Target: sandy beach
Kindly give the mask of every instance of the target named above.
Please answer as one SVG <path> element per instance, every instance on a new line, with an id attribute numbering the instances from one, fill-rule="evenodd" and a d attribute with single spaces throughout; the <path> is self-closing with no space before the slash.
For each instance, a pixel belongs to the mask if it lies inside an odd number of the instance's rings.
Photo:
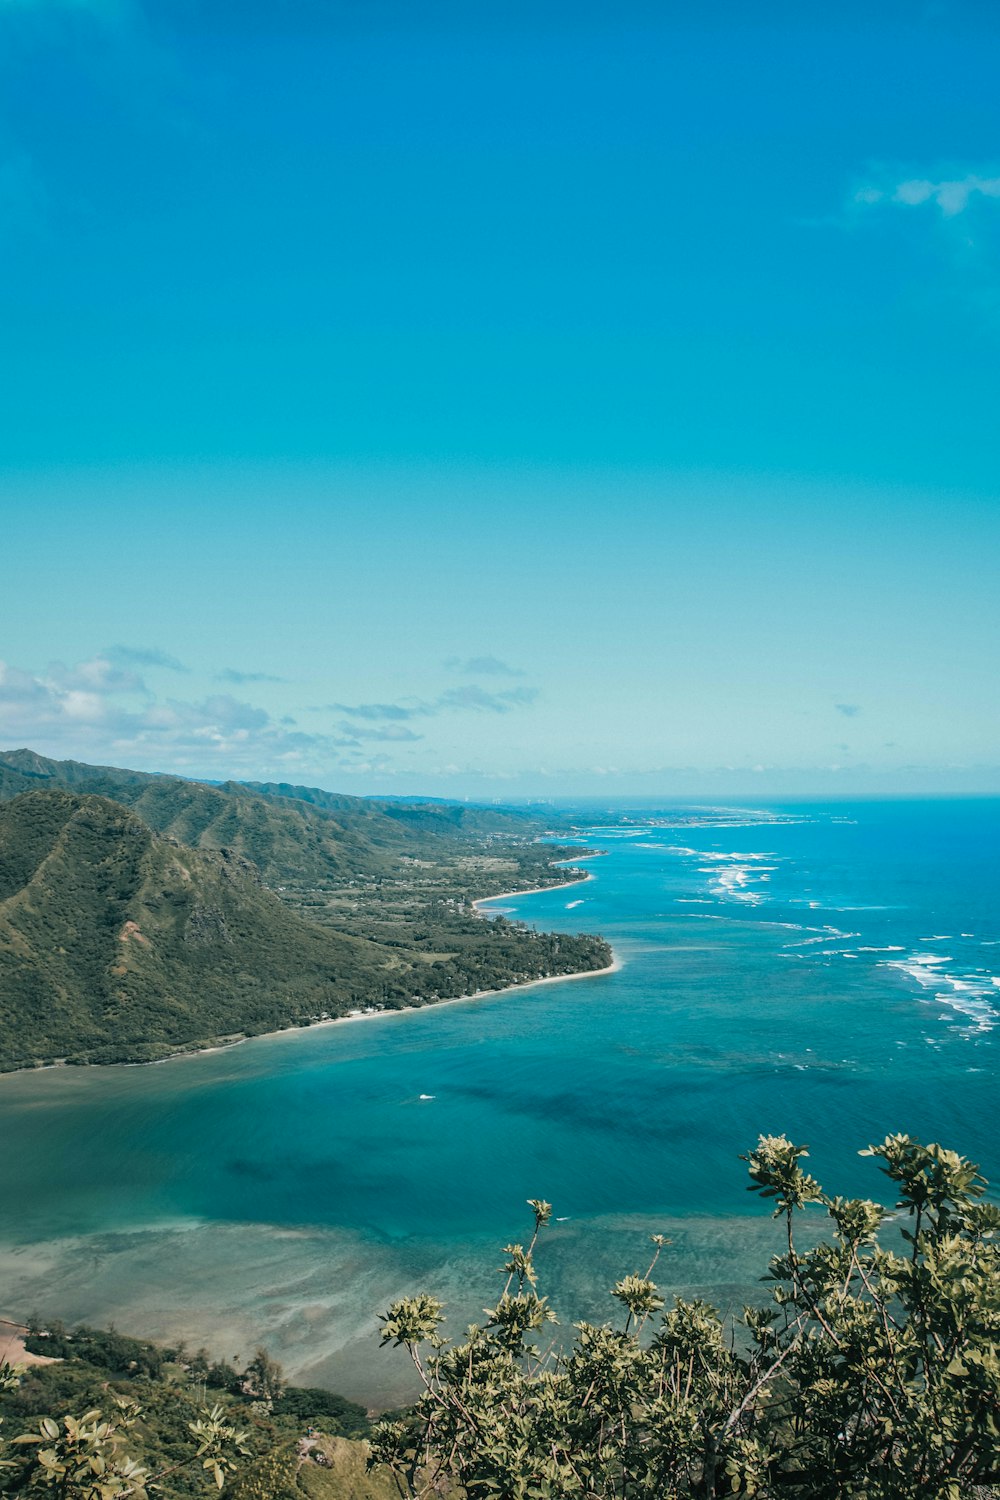
<path id="1" fill-rule="evenodd" d="M 167 1057 L 150 1062 L 112 1064 L 118 1067 L 158 1067 L 188 1058 L 226 1051 L 253 1041 L 276 1040 L 329 1027 L 381 1020 L 397 1020 L 456 1004 L 466 1004 L 540 986 L 607 976 L 623 969 L 623 960 L 615 953 L 611 964 L 595 970 L 584 970 L 521 981 L 512 985 L 429 1001 L 421 1005 L 408 1005 L 398 1009 L 390 1008 L 334 1017 L 300 1026 L 291 1026 L 250 1037 L 243 1037 L 211 1046 L 179 1050 Z M 534 894 L 522 891 L 519 895 Z M 501 898 L 483 898 L 493 900 Z"/>
<path id="2" fill-rule="evenodd" d="M 328 1021 L 317 1022 L 307 1027 L 287 1028 L 294 1031 L 310 1030 L 318 1026 L 334 1025 L 349 1022 L 365 1021 L 393 1016 L 398 1017 L 415 1014 L 431 1008 L 480 1000 L 536 986 L 603 976 L 619 971 L 623 967 L 621 958 L 613 951 L 612 963 L 597 970 L 584 970 L 523 981 L 504 987 L 430 1001 L 423 1005 L 332 1018 Z M 595 879 L 591 872 L 586 872 L 583 877 L 540 887 L 510 891 L 472 901 L 472 906 L 482 915 L 487 916 L 479 909 L 494 902 L 575 887 Z"/>
<path id="3" fill-rule="evenodd" d="M 446 1005 L 471 1002 L 511 993 L 523 989 L 569 981 L 601 977 L 620 971 L 624 964 L 617 953 L 610 964 L 599 969 L 578 971 L 523 981 L 499 989 L 479 991 L 464 995 L 441 999 L 419 1006 L 407 1006 L 401 1009 L 378 1011 L 359 1015 L 334 1018 L 327 1022 L 316 1022 L 310 1027 L 288 1028 L 297 1031 L 310 1030 L 318 1026 L 411 1015 Z M 278 1036 L 283 1032 L 268 1034 Z"/>
<path id="4" fill-rule="evenodd" d="M 477 899 L 471 903 L 474 909 L 478 911 L 482 907 L 501 900 L 508 900 L 555 890 L 566 889 L 589 882 L 595 878 L 592 872 L 588 871 L 580 878 L 534 888 L 515 890 L 500 893 L 496 895 Z"/>
<path id="5" fill-rule="evenodd" d="M 27 1326 L 7 1318 L 0 1317 L 0 1363 L 5 1362 L 12 1366 L 22 1366 L 43 1365 L 60 1362 L 57 1358 L 32 1353 L 25 1348 L 24 1338 L 28 1332 Z"/>

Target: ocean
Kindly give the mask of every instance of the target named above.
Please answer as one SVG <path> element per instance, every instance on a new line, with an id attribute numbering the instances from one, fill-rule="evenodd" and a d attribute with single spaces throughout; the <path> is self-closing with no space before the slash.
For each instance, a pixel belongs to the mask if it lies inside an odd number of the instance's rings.
<path id="1" fill-rule="evenodd" d="M 413 1389 L 405 1359 L 377 1348 L 377 1315 L 393 1297 L 422 1288 L 443 1298 L 458 1329 L 495 1299 L 503 1245 L 529 1233 L 528 1197 L 549 1198 L 556 1217 L 537 1254 L 540 1279 L 563 1323 L 614 1314 L 607 1290 L 622 1273 L 646 1269 L 649 1233 L 664 1232 L 673 1240 L 656 1273 L 667 1294 L 706 1295 L 728 1310 L 761 1295 L 759 1279 L 780 1240 L 739 1159 L 761 1133 L 785 1133 L 810 1146 L 810 1168 L 830 1191 L 891 1199 L 886 1182 L 858 1150 L 894 1130 L 941 1142 L 972 1157 L 1000 1183 L 996 1047 L 1000 1020 L 1000 800 L 971 799 L 720 807 L 661 807 L 589 808 L 587 883 L 494 902 L 488 907 L 542 928 L 604 933 L 622 964 L 616 973 L 268 1038 L 151 1067 L 64 1068 L 0 1077 L 0 1311 L 103 1324 L 247 1359 L 262 1342 L 298 1383 L 329 1385 L 375 1406 L 403 1400 Z"/>

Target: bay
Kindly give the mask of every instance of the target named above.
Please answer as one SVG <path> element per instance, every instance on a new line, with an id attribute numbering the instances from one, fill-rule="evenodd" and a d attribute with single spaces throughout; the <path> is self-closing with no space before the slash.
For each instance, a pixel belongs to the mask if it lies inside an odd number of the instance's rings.
<path id="1" fill-rule="evenodd" d="M 528 1232 L 527 1197 L 548 1197 L 558 1218 L 538 1253 L 542 1282 L 563 1321 L 611 1314 L 607 1289 L 621 1273 L 645 1269 L 651 1231 L 673 1238 L 657 1277 L 669 1292 L 706 1295 L 729 1308 L 751 1297 L 777 1239 L 765 1207 L 749 1194 L 739 1157 L 762 1132 L 785 1132 L 811 1146 L 811 1168 L 831 1191 L 892 1198 L 860 1147 L 898 1129 L 969 1154 L 1000 1181 L 995 1109 L 1000 963 L 1000 800 L 960 799 L 729 808 L 588 807 L 588 882 L 490 905 L 542 929 L 603 932 L 622 966 L 615 973 L 276 1036 L 147 1068 L 55 1069 L 0 1077 L 0 1303 L 6 1311 L 104 1324 L 246 1358 L 263 1342 L 299 1382 L 327 1384 L 375 1405 L 401 1400 L 413 1389 L 404 1360 L 377 1347 L 377 1315 L 392 1297 L 423 1288 L 444 1298 L 457 1325 L 479 1315 L 496 1293 L 503 1245 Z"/>

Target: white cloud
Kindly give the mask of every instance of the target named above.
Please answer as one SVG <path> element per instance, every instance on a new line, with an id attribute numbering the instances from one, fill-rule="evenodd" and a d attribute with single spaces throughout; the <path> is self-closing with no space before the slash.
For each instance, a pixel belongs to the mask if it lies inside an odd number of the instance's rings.
<path id="1" fill-rule="evenodd" d="M 529 706 L 537 696 L 537 688 L 519 687 L 496 692 L 491 692 L 472 684 L 450 689 L 441 694 L 432 707 L 432 711 L 451 709 L 466 709 L 499 713 L 506 713 L 517 707 Z"/>
<path id="2" fill-rule="evenodd" d="M 204 774 L 217 763 L 227 775 L 260 774 L 270 768 L 321 770 L 352 758 L 357 738 L 305 733 L 273 719 L 264 709 L 222 692 L 197 701 L 155 698 L 136 675 L 117 666 L 104 655 L 68 667 L 57 663 L 44 674 L 33 674 L 0 662 L 0 742 L 6 749 L 27 746 L 55 755 L 100 759 Z"/>
<path id="3" fill-rule="evenodd" d="M 933 203 L 947 220 L 965 212 L 973 198 L 1000 199 L 1000 175 L 985 176 L 977 173 L 968 173 L 962 177 L 945 178 L 938 180 L 920 177 L 909 177 L 893 182 L 873 183 L 865 184 L 854 193 L 853 202 L 861 206 L 890 205 L 913 208 Z"/>
<path id="4" fill-rule="evenodd" d="M 997 265 L 1000 254 L 1000 170 L 995 166 L 975 170 L 951 169 L 931 174 L 883 168 L 853 190 L 847 223 L 856 228 L 861 223 L 895 224 L 920 246 L 920 253 L 938 261 L 938 291 L 975 309 L 978 318 L 996 326 L 1000 313 L 1000 285 L 997 280 Z"/>
<path id="5" fill-rule="evenodd" d="M 364 720 L 391 720 L 396 721 L 409 719 L 426 711 L 425 707 L 418 705 L 380 703 L 376 702 L 354 705 L 335 703 L 317 707 L 316 711 L 331 709 Z"/>
<path id="6" fill-rule="evenodd" d="M 134 665 L 150 668 L 161 668 L 179 673 L 188 673 L 191 669 L 175 657 L 156 648 L 138 647 L 119 644 L 108 648 L 100 654 L 109 661 L 130 663 Z"/>
<path id="7" fill-rule="evenodd" d="M 79 690 L 103 696 L 116 693 L 143 694 L 147 691 L 143 680 L 135 672 L 117 665 L 103 654 L 68 668 L 57 662 L 51 665 L 45 680 L 55 688 L 66 691 Z"/>
<path id="8" fill-rule="evenodd" d="M 376 726 L 366 723 L 359 725 L 343 722 L 339 727 L 340 734 L 350 741 L 412 742 L 424 738 L 406 725 L 392 722 Z"/>
<path id="9" fill-rule="evenodd" d="M 201 776 L 295 779 L 319 779 L 346 772 L 395 774 L 415 746 L 424 741 L 422 720 L 444 715 L 501 716 L 532 704 L 538 690 L 519 683 L 494 692 L 474 683 L 451 686 L 434 699 L 338 706 L 339 719 L 321 732 L 306 732 L 278 708 L 274 714 L 234 693 L 220 691 L 196 698 L 162 694 L 134 669 L 138 665 L 184 673 L 184 665 L 154 648 L 116 647 L 74 663 L 55 662 L 42 672 L 31 672 L 0 662 L 0 748 L 28 747 L 51 756 Z M 265 680 L 265 674 L 231 671 L 221 674 L 225 682 Z M 393 755 L 391 765 L 383 751 Z"/>
<path id="10" fill-rule="evenodd" d="M 225 668 L 217 674 L 217 679 L 234 685 L 240 685 L 260 683 L 287 683 L 288 679 L 280 676 L 264 672 L 246 672 L 231 668 Z"/>
<path id="11" fill-rule="evenodd" d="M 372 721 L 398 721 L 435 716 L 446 711 L 463 711 L 506 713 L 516 708 L 530 705 L 538 696 L 538 689 L 522 686 L 493 692 L 472 683 L 447 689 L 432 701 L 406 700 L 400 703 L 366 703 L 353 706 L 337 703 L 327 706 L 353 718 Z"/>
<path id="12" fill-rule="evenodd" d="M 450 657 L 444 663 L 446 668 L 468 675 L 506 676 L 521 677 L 526 673 L 491 655 L 466 658 Z"/>

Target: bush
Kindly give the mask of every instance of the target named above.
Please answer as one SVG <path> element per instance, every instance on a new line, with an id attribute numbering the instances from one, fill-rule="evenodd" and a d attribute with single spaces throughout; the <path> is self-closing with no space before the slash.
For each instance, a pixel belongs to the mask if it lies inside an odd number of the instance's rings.
<path id="1" fill-rule="evenodd" d="M 32 1328 L 25 1340 L 25 1348 L 31 1352 L 58 1358 L 75 1357 L 120 1375 L 158 1378 L 163 1370 L 164 1352 L 155 1345 L 120 1334 L 115 1329 L 97 1330 L 81 1325 L 72 1333 L 67 1333 L 60 1323 L 54 1323 L 48 1330 Z"/>
<path id="2" fill-rule="evenodd" d="M 272 1405 L 274 1415 L 291 1416 L 304 1423 L 319 1425 L 334 1435 L 352 1437 L 365 1437 L 369 1429 L 369 1421 L 364 1407 L 340 1395 L 324 1389 L 290 1386 Z"/>
<path id="3" fill-rule="evenodd" d="M 647 1274 L 623 1277 L 611 1292 L 625 1315 L 619 1326 L 579 1324 L 571 1349 L 541 1348 L 537 1335 L 555 1316 L 537 1290 L 532 1251 L 552 1209 L 533 1200 L 534 1232 L 528 1247 L 507 1245 L 506 1283 L 486 1322 L 456 1344 L 441 1337 L 442 1306 L 427 1295 L 396 1301 L 383 1319 L 382 1340 L 408 1349 L 424 1392 L 410 1415 L 375 1427 L 371 1462 L 391 1464 L 405 1494 L 448 1485 L 475 1500 L 543 1500 L 547 1497 L 648 1500 L 746 1496 L 825 1500 L 961 1500 L 1000 1483 L 1000 1211 L 981 1200 L 986 1185 L 973 1164 L 951 1151 L 895 1135 L 861 1153 L 879 1160 L 907 1214 L 904 1255 L 878 1244 L 885 1210 L 874 1202 L 828 1197 L 801 1165 L 808 1150 L 782 1137 L 761 1137 L 747 1158 L 752 1190 L 771 1200 L 784 1227 L 784 1249 L 770 1262 L 771 1306 L 747 1309 L 734 1329 L 706 1302 L 675 1299 L 669 1309 L 651 1277 L 665 1242 L 658 1236 Z M 804 1254 L 795 1247 L 794 1217 L 810 1206 L 827 1212 L 833 1239 Z"/>

